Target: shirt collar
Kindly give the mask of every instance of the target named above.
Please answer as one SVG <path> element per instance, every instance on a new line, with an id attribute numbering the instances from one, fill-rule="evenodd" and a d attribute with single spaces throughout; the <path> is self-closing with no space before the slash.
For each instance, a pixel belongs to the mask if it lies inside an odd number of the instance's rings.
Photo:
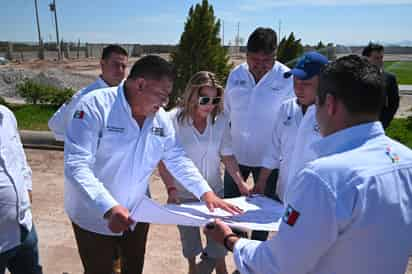
<path id="1" fill-rule="evenodd" d="M 123 108 L 129 117 L 137 127 L 139 127 L 136 121 L 133 117 L 131 108 L 127 100 L 125 95 L 124 82 L 120 82 L 122 83 L 118 86 L 117 95 L 119 98 L 121 102 L 121 104 Z M 145 127 L 148 122 L 151 124 L 153 119 L 155 115 L 150 115 L 145 118 L 145 121 L 144 125 Z"/>
<path id="2" fill-rule="evenodd" d="M 385 134 L 382 126 L 380 122 L 371 122 L 358 125 L 338 131 L 330 135 L 325 137 L 311 145 L 312 147 L 319 157 L 324 157 L 332 154 L 339 153 L 353 149 L 360 146 L 370 139 Z"/>
<path id="3" fill-rule="evenodd" d="M 267 72 L 263 75 L 261 79 L 256 83 L 255 79 L 253 75 L 249 70 L 249 68 L 247 62 L 243 63 L 243 68 L 246 72 L 251 80 L 257 85 L 262 82 L 263 82 L 272 75 L 276 76 L 280 76 L 279 75 L 283 78 L 283 73 L 277 73 L 278 70 L 280 70 L 281 66 L 279 62 L 275 60 L 273 67 Z"/>
<path id="4" fill-rule="evenodd" d="M 98 75 L 100 76 L 97 78 L 98 85 L 102 88 L 109 87 L 109 85 L 103 80 L 102 75 Z"/>

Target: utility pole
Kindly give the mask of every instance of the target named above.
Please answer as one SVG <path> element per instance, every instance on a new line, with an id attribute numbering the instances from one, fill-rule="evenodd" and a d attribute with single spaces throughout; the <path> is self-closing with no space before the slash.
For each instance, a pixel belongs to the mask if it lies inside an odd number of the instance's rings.
<path id="1" fill-rule="evenodd" d="M 57 14 L 57 10 L 55 0 L 53 0 L 53 1 L 50 5 L 49 3 L 49 8 L 51 12 L 54 12 L 55 23 L 56 33 L 56 43 L 58 54 L 58 60 L 61 60 L 62 58 L 60 43 L 59 36 L 58 25 Z"/>
<path id="2" fill-rule="evenodd" d="M 237 33 L 236 46 L 240 46 L 240 22 L 238 22 L 237 27 Z"/>
<path id="3" fill-rule="evenodd" d="M 35 9 L 36 17 L 37 27 L 39 43 L 39 48 L 38 55 L 39 59 L 43 60 L 44 58 L 44 50 L 43 43 L 41 35 L 39 19 L 38 9 L 38 5 L 37 0 L 34 0 L 35 5 Z"/>
<path id="4" fill-rule="evenodd" d="M 279 36 L 278 40 L 280 41 L 282 39 L 281 36 L 281 23 L 282 23 L 280 19 L 278 22 L 278 38 Z"/>
<path id="5" fill-rule="evenodd" d="M 224 48 L 224 20 L 222 20 L 222 45 Z"/>

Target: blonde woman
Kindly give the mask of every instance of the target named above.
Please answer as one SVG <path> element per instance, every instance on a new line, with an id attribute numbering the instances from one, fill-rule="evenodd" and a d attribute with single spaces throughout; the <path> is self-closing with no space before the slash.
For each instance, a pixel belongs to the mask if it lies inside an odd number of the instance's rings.
<path id="1" fill-rule="evenodd" d="M 170 111 L 170 115 L 173 121 L 177 137 L 187 153 L 216 194 L 223 198 L 223 185 L 220 164 L 222 159 L 226 169 L 233 178 L 242 194 L 248 195 L 250 190 L 240 174 L 237 162 L 232 153 L 229 132 L 229 123 L 222 110 L 223 88 L 218 82 L 214 74 L 210 72 L 202 71 L 192 76 L 186 87 L 183 100 L 180 106 Z M 217 274 L 227 273 L 225 258 L 227 251 L 212 240 L 208 238 L 205 248 L 202 247 L 199 228 L 193 227 L 178 226 L 182 243 L 183 255 L 188 261 L 190 274 L 211 272 L 215 268 Z M 198 200 L 192 194 L 188 192 L 175 180 L 162 163 L 159 167 L 159 172 L 168 189 L 169 202 L 190 202 Z M 202 261 L 196 266 L 196 257 L 201 254 Z"/>

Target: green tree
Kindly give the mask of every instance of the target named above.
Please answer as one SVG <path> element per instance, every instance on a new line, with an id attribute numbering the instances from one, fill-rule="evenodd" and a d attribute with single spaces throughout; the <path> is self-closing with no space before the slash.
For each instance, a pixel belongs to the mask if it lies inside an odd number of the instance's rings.
<path id="1" fill-rule="evenodd" d="M 323 41 L 319 41 L 317 45 L 315 47 L 316 50 L 318 50 L 322 49 L 326 47 L 322 42 Z"/>
<path id="2" fill-rule="evenodd" d="M 293 66 L 297 59 L 303 52 L 303 47 L 301 43 L 301 39 L 296 39 L 293 32 L 288 36 L 288 38 L 284 37 L 280 42 L 278 48 L 277 56 L 277 60 L 290 66 Z"/>
<path id="3" fill-rule="evenodd" d="M 176 105 L 178 99 L 184 91 L 186 84 L 192 75 L 198 71 L 205 70 L 213 72 L 223 84 L 226 80 L 227 76 L 232 66 L 229 62 L 229 57 L 225 48 L 221 44 L 221 39 L 219 38 L 220 28 L 220 20 L 216 19 L 213 8 L 207 0 L 203 0 L 201 4 L 199 3 L 189 9 L 188 16 L 184 26 L 184 30 L 182 34 L 176 51 L 171 54 L 171 58 L 176 70 L 177 76 L 170 100 L 169 107 Z"/>

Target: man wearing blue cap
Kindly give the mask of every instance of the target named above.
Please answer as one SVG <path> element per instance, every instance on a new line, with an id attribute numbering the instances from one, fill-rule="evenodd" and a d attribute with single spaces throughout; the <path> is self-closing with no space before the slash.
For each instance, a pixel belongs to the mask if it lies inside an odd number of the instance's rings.
<path id="1" fill-rule="evenodd" d="M 276 186 L 276 192 L 279 198 L 284 202 L 288 181 L 289 168 L 292 164 L 292 157 L 300 125 L 303 118 L 306 114 L 308 107 L 314 104 L 316 92 L 319 84 L 319 76 L 321 68 L 329 62 L 326 57 L 316 52 L 306 52 L 298 61 L 295 67 L 291 70 L 283 75 L 287 78 L 293 75 L 295 98 L 289 99 L 283 102 L 276 116 L 275 124 L 272 133 L 271 140 L 262 164 L 263 168 L 259 180 L 258 184 L 264 184 L 273 169 L 279 169 L 279 175 Z M 315 131 L 313 126 L 309 129 L 314 133 L 301 136 L 299 142 L 309 142 L 313 139 L 317 139 L 318 131 Z M 310 135 L 315 135 L 314 138 Z"/>

